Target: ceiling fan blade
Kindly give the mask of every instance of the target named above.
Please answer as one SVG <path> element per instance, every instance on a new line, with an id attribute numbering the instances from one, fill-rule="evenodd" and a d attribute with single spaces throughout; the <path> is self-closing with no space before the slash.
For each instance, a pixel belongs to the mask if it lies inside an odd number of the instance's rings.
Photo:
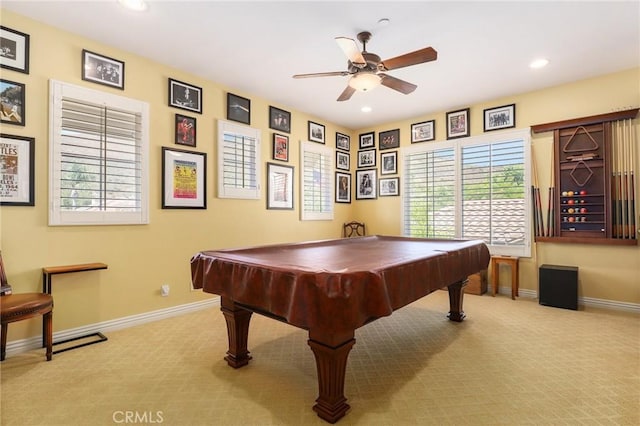
<path id="1" fill-rule="evenodd" d="M 351 74 L 347 71 L 337 71 L 335 72 L 327 72 L 317 73 L 299 74 L 293 75 L 293 78 L 306 78 L 317 77 L 338 76 L 343 76 Z"/>
<path id="2" fill-rule="evenodd" d="M 404 67 L 418 64 L 436 60 L 437 58 L 437 51 L 431 47 L 427 47 L 419 50 L 382 61 L 380 65 L 383 71 L 387 71 Z"/>
<path id="3" fill-rule="evenodd" d="M 397 78 L 393 77 L 389 75 L 380 73 L 381 74 L 377 74 L 381 77 L 381 84 L 385 86 L 400 92 L 404 94 L 408 94 L 414 91 L 418 87 L 413 84 Z"/>
<path id="4" fill-rule="evenodd" d="M 336 37 L 335 39 L 338 44 L 344 53 L 351 62 L 352 63 L 357 66 L 362 66 L 366 65 L 366 61 L 363 56 L 358 47 L 357 43 L 353 39 L 345 37 Z"/>
<path id="5" fill-rule="evenodd" d="M 345 101 L 350 99 L 352 95 L 356 92 L 356 89 L 352 88 L 351 86 L 347 86 L 345 89 L 338 98 L 337 101 Z"/>

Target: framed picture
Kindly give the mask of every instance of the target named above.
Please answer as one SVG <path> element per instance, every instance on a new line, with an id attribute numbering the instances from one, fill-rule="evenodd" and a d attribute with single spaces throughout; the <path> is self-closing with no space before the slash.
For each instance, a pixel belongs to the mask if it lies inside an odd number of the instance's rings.
<path id="1" fill-rule="evenodd" d="M 350 170 L 350 154 L 345 152 L 337 151 L 336 152 L 336 168 L 342 170 Z"/>
<path id="2" fill-rule="evenodd" d="M 360 168 L 376 167 L 376 149 L 368 149 L 366 150 L 362 150 L 358 151 L 357 156 L 358 154 L 357 161 L 357 167 Z"/>
<path id="3" fill-rule="evenodd" d="M 447 111 L 446 115 L 447 139 L 453 139 L 455 138 L 466 137 L 470 135 L 469 114 L 469 108 L 460 110 L 448 112 Z"/>
<path id="4" fill-rule="evenodd" d="M 432 120 L 419 123 L 415 123 L 411 125 L 411 143 L 415 143 L 435 140 L 435 120 Z"/>
<path id="5" fill-rule="evenodd" d="M 393 130 L 385 131 L 379 133 L 379 149 L 382 150 L 390 149 L 399 147 L 400 143 L 400 129 L 395 129 Z"/>
<path id="6" fill-rule="evenodd" d="M 484 132 L 489 131 L 515 127 L 515 104 L 512 104 L 484 110 Z"/>
<path id="7" fill-rule="evenodd" d="M 391 152 L 385 152 L 380 154 L 381 159 L 380 163 L 381 163 L 381 175 L 396 174 L 397 172 L 397 151 L 393 151 Z"/>
<path id="8" fill-rule="evenodd" d="M 291 133 L 291 113 L 287 111 L 271 106 L 269 106 L 269 128 L 283 132 L 287 133 Z"/>
<path id="9" fill-rule="evenodd" d="M 381 178 L 379 181 L 380 186 L 379 193 L 380 196 L 399 196 L 399 177 L 394 177 L 392 178 Z"/>
<path id="10" fill-rule="evenodd" d="M 359 148 L 361 149 L 375 146 L 375 134 L 374 132 L 370 132 L 368 133 L 360 134 L 359 137 Z"/>
<path id="11" fill-rule="evenodd" d="M 356 199 L 377 199 L 376 192 L 377 185 L 376 180 L 376 169 L 372 169 L 368 170 L 356 170 Z"/>
<path id="12" fill-rule="evenodd" d="M 342 172 L 336 172 L 336 190 L 335 199 L 336 203 L 351 203 L 351 174 Z"/>
<path id="13" fill-rule="evenodd" d="M 273 160 L 288 161 L 289 141 L 288 136 L 278 134 L 274 133 L 273 136 Z"/>
<path id="14" fill-rule="evenodd" d="M 83 80 L 92 82 L 124 90 L 125 66 L 124 62 L 82 49 L 82 66 L 81 75 Z"/>
<path id="15" fill-rule="evenodd" d="M 0 180 L 0 205 L 7 206 L 34 206 L 34 172 L 35 150 L 35 138 L 16 136 L 5 134 L 0 134 L 0 175 L 3 177 Z"/>
<path id="16" fill-rule="evenodd" d="M 308 120 L 308 137 L 310 141 L 316 142 L 324 144 L 325 142 L 325 126 Z"/>
<path id="17" fill-rule="evenodd" d="M 202 88 L 182 82 L 169 78 L 168 81 L 168 92 L 169 106 L 183 109 L 202 114 Z"/>
<path id="18" fill-rule="evenodd" d="M 24 126 L 26 117 L 25 112 L 25 84 L 2 79 L 0 81 L 0 122 L 4 124 L 10 124 Z"/>
<path id="19" fill-rule="evenodd" d="M 196 118 L 186 116 L 179 114 L 175 114 L 175 144 L 196 147 Z"/>
<path id="20" fill-rule="evenodd" d="M 29 75 L 29 53 L 30 35 L 14 30 L 4 26 L 0 26 L 0 67 L 24 73 Z"/>
<path id="21" fill-rule="evenodd" d="M 340 150 L 349 151 L 350 151 L 350 137 L 347 135 L 337 132 L 336 133 L 336 148 Z"/>
<path id="22" fill-rule="evenodd" d="M 267 163 L 267 173 L 268 177 L 267 186 L 267 209 L 293 210 L 293 203 L 294 167 L 271 163 Z"/>
<path id="23" fill-rule="evenodd" d="M 250 123 L 250 112 L 251 102 L 249 99 L 242 97 L 229 93 L 227 93 L 227 119 L 243 123 L 249 125 Z"/>
<path id="24" fill-rule="evenodd" d="M 162 209 L 206 209 L 206 153 L 201 153 L 190 151 L 180 150 L 162 147 Z"/>

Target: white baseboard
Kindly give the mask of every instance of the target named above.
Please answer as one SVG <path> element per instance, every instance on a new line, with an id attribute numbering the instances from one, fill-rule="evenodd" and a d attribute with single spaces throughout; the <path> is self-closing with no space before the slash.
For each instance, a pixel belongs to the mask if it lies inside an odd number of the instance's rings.
<path id="1" fill-rule="evenodd" d="M 204 309 L 215 306 L 219 306 L 220 300 L 218 296 L 206 300 L 153 311 L 80 327 L 56 332 L 53 335 L 54 342 L 61 341 L 99 332 L 103 333 L 107 332 L 135 326 L 150 322 L 168 318 Z M 7 357 L 11 355 L 24 352 L 35 349 L 40 348 L 42 344 L 42 337 L 40 335 L 33 337 L 9 342 L 6 349 Z"/>
<path id="2" fill-rule="evenodd" d="M 624 311 L 636 313 L 640 313 L 640 304 L 601 299 L 586 297 L 578 297 L 578 305 L 607 309 Z M 536 290 L 519 289 L 519 293 L 520 297 L 538 299 L 538 294 Z M 499 293 L 511 294 L 511 287 L 499 287 Z"/>

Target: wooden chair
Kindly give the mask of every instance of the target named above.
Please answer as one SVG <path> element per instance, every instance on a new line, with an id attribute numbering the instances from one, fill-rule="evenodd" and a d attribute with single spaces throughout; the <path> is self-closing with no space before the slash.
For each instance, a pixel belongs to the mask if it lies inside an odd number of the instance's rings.
<path id="1" fill-rule="evenodd" d="M 51 295 L 44 293 L 30 293 L 12 294 L 12 289 L 7 280 L 1 253 L 0 254 L 0 276 L 1 282 L 0 295 L 1 339 L 1 346 L 0 361 L 4 361 L 6 354 L 7 332 L 9 323 L 23 320 L 42 315 L 44 323 L 46 354 L 47 361 L 52 360 L 52 347 L 53 343 L 52 328 L 52 321 L 53 299 Z"/>
<path id="2" fill-rule="evenodd" d="M 365 224 L 361 222 L 351 221 L 343 224 L 343 237 L 349 238 L 353 237 L 364 236 L 366 235 L 365 228 Z"/>

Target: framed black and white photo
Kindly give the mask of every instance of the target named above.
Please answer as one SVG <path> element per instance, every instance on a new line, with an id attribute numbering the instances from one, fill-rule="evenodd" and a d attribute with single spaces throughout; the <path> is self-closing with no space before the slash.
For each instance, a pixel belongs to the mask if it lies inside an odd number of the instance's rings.
<path id="1" fill-rule="evenodd" d="M 376 177 L 376 169 L 372 169 L 368 170 L 356 170 L 356 199 L 376 199 L 377 188 Z"/>
<path id="2" fill-rule="evenodd" d="M 10 124 L 24 126 L 26 117 L 25 112 L 25 84 L 2 79 L 0 81 L 0 122 L 4 124 Z"/>
<path id="3" fill-rule="evenodd" d="M 385 131 L 379 133 L 379 149 L 382 150 L 390 149 L 399 147 L 400 143 L 400 129 L 395 129 L 393 130 Z"/>
<path id="4" fill-rule="evenodd" d="M 376 167 L 376 149 L 367 149 L 358 151 L 357 156 L 358 154 L 357 161 L 357 167 L 360 168 Z"/>
<path id="5" fill-rule="evenodd" d="M 362 149 L 372 147 L 376 146 L 375 145 L 375 133 L 373 132 L 367 132 L 369 133 L 360 134 L 359 137 L 359 148 Z"/>
<path id="6" fill-rule="evenodd" d="M 350 154 L 345 152 L 337 151 L 336 152 L 336 168 L 341 170 L 345 170 L 349 171 L 350 169 Z"/>
<path id="7" fill-rule="evenodd" d="M 251 102 L 249 99 L 235 95 L 231 93 L 227 93 L 227 119 L 230 120 L 243 123 L 249 125 L 250 123 L 250 116 Z"/>
<path id="8" fill-rule="evenodd" d="M 337 132 L 336 133 L 336 148 L 340 150 L 349 151 L 350 151 L 350 137 L 347 135 Z"/>
<path id="9" fill-rule="evenodd" d="M 278 134 L 274 132 L 273 137 L 273 159 L 287 162 L 288 160 L 289 144 L 289 140 L 288 136 Z"/>
<path id="10" fill-rule="evenodd" d="M 494 108 L 486 109 L 484 111 L 484 132 L 489 131 L 515 127 L 516 123 L 515 114 L 515 103 Z"/>
<path id="11" fill-rule="evenodd" d="M 425 121 L 426 122 L 415 123 L 411 125 L 411 143 L 415 143 L 435 140 L 435 120 Z"/>
<path id="12" fill-rule="evenodd" d="M 289 210 L 293 210 L 294 206 L 294 192 L 293 188 L 294 182 L 294 167 L 271 163 L 267 163 L 267 173 L 268 177 L 267 186 L 267 209 Z"/>
<path id="13" fill-rule="evenodd" d="M 396 174 L 397 172 L 397 151 L 393 151 L 389 152 L 383 152 L 380 154 L 381 160 L 380 159 L 381 167 L 381 175 Z"/>
<path id="14" fill-rule="evenodd" d="M 381 178 L 379 181 L 380 186 L 379 193 L 380 197 L 387 196 L 399 196 L 399 177 L 394 177 L 392 178 Z"/>
<path id="15" fill-rule="evenodd" d="M 336 172 L 336 190 L 335 199 L 336 203 L 351 203 L 351 174 L 342 172 Z"/>
<path id="16" fill-rule="evenodd" d="M 308 121 L 308 136 L 309 140 L 315 142 L 325 144 L 325 126 L 321 124 L 316 123 L 312 121 Z"/>
<path id="17" fill-rule="evenodd" d="M 4 26 L 0 26 L 0 67 L 24 73 L 29 75 L 29 53 L 30 35 L 14 30 Z"/>
<path id="18" fill-rule="evenodd" d="M 189 84 L 169 78 L 168 81 L 168 92 L 169 106 L 183 109 L 202 114 L 202 88 Z"/>
<path id="19" fill-rule="evenodd" d="M 206 153 L 202 153 L 190 151 L 173 149 L 162 146 L 162 209 L 206 209 Z"/>
<path id="20" fill-rule="evenodd" d="M 124 62 L 92 52 L 82 49 L 82 79 L 88 81 L 124 90 L 125 66 Z"/>
<path id="21" fill-rule="evenodd" d="M 179 114 L 175 114 L 175 144 L 188 146 L 192 147 L 196 147 L 196 118 L 186 116 Z"/>
<path id="22" fill-rule="evenodd" d="M 291 133 L 291 113 L 287 111 L 271 106 L 269 106 L 269 128 L 283 132 L 287 133 Z"/>
<path id="23" fill-rule="evenodd" d="M 0 180 L 0 205 L 5 206 L 34 206 L 34 187 L 35 139 L 30 137 L 26 137 L 4 134 L 0 134 L 0 175 L 3 177 Z"/>
<path id="24" fill-rule="evenodd" d="M 446 115 L 447 139 L 453 139 L 463 137 L 468 137 L 470 133 L 469 114 L 470 108 L 460 110 L 448 112 L 447 111 Z"/>

